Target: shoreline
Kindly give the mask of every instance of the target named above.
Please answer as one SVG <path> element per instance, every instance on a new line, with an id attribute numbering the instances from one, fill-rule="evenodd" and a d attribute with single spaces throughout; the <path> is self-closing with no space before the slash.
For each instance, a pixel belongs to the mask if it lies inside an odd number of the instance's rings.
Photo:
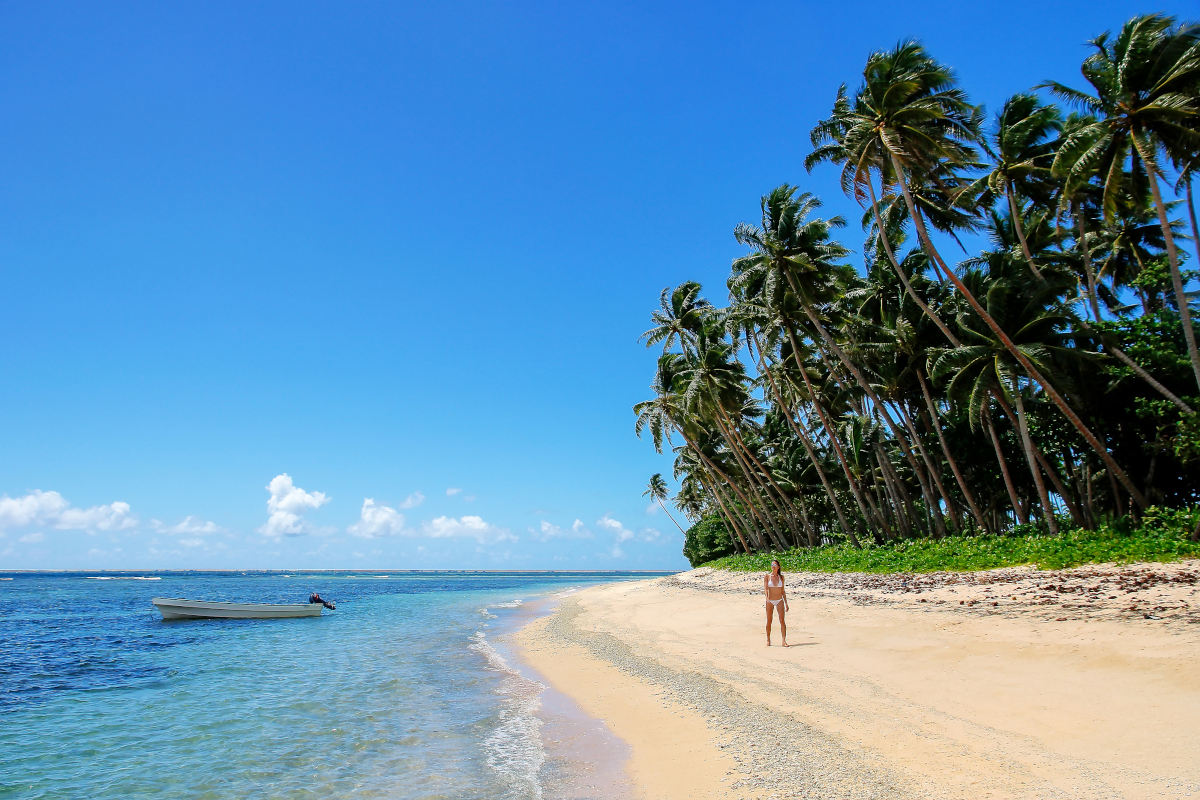
<path id="1" fill-rule="evenodd" d="M 515 638 L 522 629 L 553 614 L 565 598 L 577 589 L 540 597 L 520 605 L 510 627 L 497 637 L 494 646 L 523 678 L 541 687 L 533 714 L 544 757 L 538 776 L 540 797 L 550 800 L 586 800 L 600 796 L 613 800 L 630 800 L 634 794 L 626 772 L 629 750 L 625 742 L 610 731 L 602 720 L 586 713 L 572 698 L 556 689 L 541 671 L 526 659 Z"/>
<path id="2" fill-rule="evenodd" d="M 587 588 L 564 600 L 549 616 L 530 621 L 512 638 L 521 659 L 630 746 L 629 773 L 637 797 L 671 800 L 688 797 L 889 798 L 1179 798 L 1200 795 L 1200 689 L 1193 677 L 1200 649 L 1200 560 L 1169 564 L 1103 565 L 1057 571 L 1024 570 L 892 576 L 812 573 L 788 574 L 790 649 L 764 647 L 760 574 L 695 570 L 670 577 Z"/>

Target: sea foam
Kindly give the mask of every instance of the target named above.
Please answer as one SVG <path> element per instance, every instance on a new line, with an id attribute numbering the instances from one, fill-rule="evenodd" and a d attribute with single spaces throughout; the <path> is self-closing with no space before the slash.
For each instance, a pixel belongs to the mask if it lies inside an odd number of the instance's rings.
<path id="1" fill-rule="evenodd" d="M 86 576 L 86 579 L 106 581 L 111 580 L 132 580 L 155 581 L 161 580 L 161 577 L 153 576 Z"/>
<path id="2" fill-rule="evenodd" d="M 471 638 L 470 648 L 484 656 L 490 669 L 503 675 L 498 693 L 504 698 L 499 723 L 484 743 L 487 764 L 506 787 L 505 797 L 542 799 L 543 795 L 539 775 L 546 756 L 541 737 L 542 721 L 537 714 L 545 686 L 522 675 L 511 667 L 507 661 L 488 640 L 483 631 L 476 631 Z M 512 604 L 491 604 L 495 607 L 517 607 L 519 601 Z"/>

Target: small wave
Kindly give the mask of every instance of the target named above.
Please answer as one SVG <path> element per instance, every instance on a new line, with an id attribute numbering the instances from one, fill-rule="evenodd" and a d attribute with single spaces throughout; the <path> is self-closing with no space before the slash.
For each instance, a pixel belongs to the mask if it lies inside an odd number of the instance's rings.
<path id="1" fill-rule="evenodd" d="M 489 604 L 489 608 L 517 608 L 523 604 L 523 600 L 518 599 L 516 600 Z"/>
<path id="2" fill-rule="evenodd" d="M 161 577 L 155 576 L 86 576 L 86 579 L 107 581 L 108 580 L 131 580 L 156 581 L 161 580 Z"/>
<path id="3" fill-rule="evenodd" d="M 487 765 L 507 787 L 506 796 L 542 800 L 543 794 L 538 776 L 546 757 L 540 730 L 543 722 L 536 714 L 541 704 L 541 693 L 546 687 L 539 682 L 528 679 L 512 668 L 500 653 L 491 645 L 483 631 L 476 631 L 471 638 L 470 648 L 484 656 L 488 663 L 488 668 L 504 675 L 499 692 L 505 699 L 500 712 L 499 724 L 484 743 Z"/>
<path id="4" fill-rule="evenodd" d="M 14 579 L 10 577 L 0 577 L 0 581 L 10 581 Z"/>

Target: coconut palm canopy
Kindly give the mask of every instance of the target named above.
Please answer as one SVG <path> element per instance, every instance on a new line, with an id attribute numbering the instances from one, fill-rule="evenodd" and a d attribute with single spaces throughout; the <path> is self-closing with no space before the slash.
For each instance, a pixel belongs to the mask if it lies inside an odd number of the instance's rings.
<path id="1" fill-rule="evenodd" d="M 694 281 L 664 290 L 645 342 L 662 347 L 651 398 L 637 406 L 638 429 L 675 457 L 676 505 L 691 519 L 720 520 L 733 550 L 761 550 L 1011 529 L 1021 524 L 1056 532 L 1061 519 L 1086 528 L 1105 518 L 1157 505 L 1184 506 L 1200 501 L 1200 368 L 1191 316 L 1196 250 L 1192 180 L 1200 160 L 1200 27 L 1154 14 L 1132 18 L 1117 32 L 1097 35 L 1081 68 L 1084 83 L 1048 80 L 1035 90 L 1018 89 L 990 121 L 949 68 L 914 40 L 869 55 L 860 77 L 837 90 L 829 116 L 814 123 L 809 154 L 796 153 L 810 169 L 840 169 L 842 190 L 864 208 L 865 262 L 856 266 L 840 237 L 845 221 L 822 215 L 820 200 L 796 186 L 782 185 L 763 195 L 756 220 L 734 226 L 733 236 L 747 251 L 731 264 L 723 305 Z M 983 249 L 955 261 L 940 240 L 983 242 Z M 668 489 L 657 474 L 649 491 L 659 499 Z"/>

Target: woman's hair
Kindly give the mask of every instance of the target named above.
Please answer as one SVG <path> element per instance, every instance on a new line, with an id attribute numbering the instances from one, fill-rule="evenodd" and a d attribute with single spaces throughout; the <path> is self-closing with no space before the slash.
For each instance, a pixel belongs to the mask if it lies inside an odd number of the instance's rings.
<path id="1" fill-rule="evenodd" d="M 777 559 L 773 559 L 771 563 L 772 565 L 772 573 L 776 572 L 775 571 L 774 567 L 779 567 L 779 571 L 778 573 L 782 581 L 783 575 L 780 563 Z"/>

